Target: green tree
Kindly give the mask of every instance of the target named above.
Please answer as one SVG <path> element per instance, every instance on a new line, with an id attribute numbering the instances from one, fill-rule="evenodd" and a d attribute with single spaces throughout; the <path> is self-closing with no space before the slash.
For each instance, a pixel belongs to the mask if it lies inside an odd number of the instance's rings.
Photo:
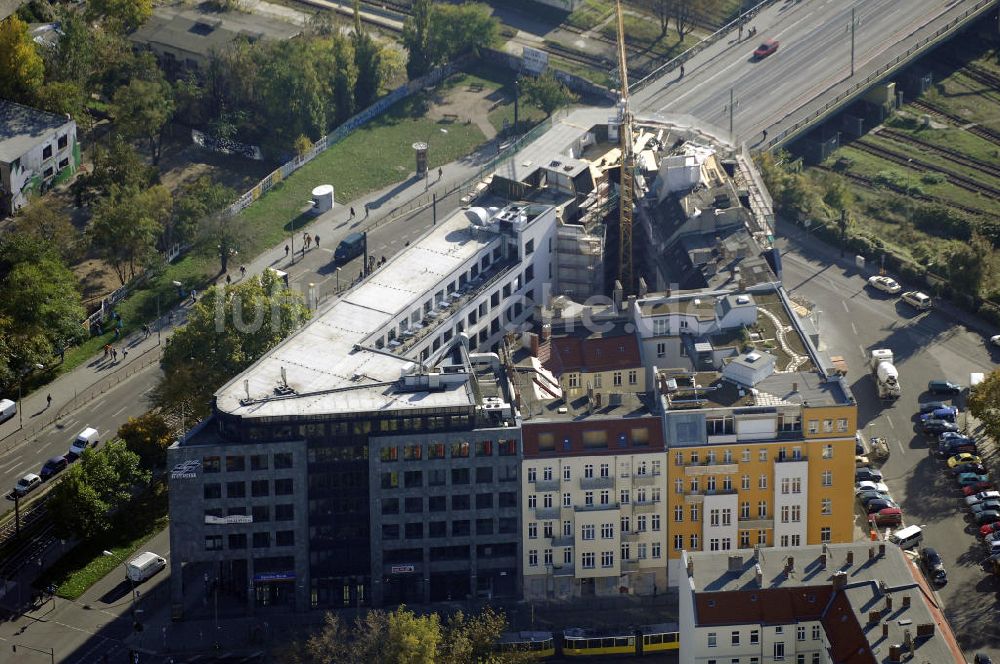
<path id="1" fill-rule="evenodd" d="M 162 77 L 154 81 L 134 80 L 116 91 L 113 100 L 112 111 L 119 129 L 126 137 L 146 139 L 148 142 L 154 165 L 158 163 L 162 146 L 162 129 L 174 114 L 173 89 Z"/>
<path id="2" fill-rule="evenodd" d="M 325 73 L 321 77 L 320 70 L 329 71 L 331 53 L 322 49 L 318 43 L 301 40 L 279 42 L 266 42 L 254 50 L 254 57 L 261 69 L 255 92 L 259 94 L 259 101 L 253 102 L 261 116 L 256 122 L 258 131 L 273 150 L 284 152 L 292 149 L 296 138 L 304 134 L 314 140 L 322 136 L 328 128 L 328 119 L 338 111 L 328 112 L 330 98 L 328 80 Z"/>
<path id="3" fill-rule="evenodd" d="M 432 57 L 429 46 L 429 35 L 431 15 L 433 0 L 413 0 L 411 14 L 404 23 L 402 35 L 402 41 L 408 52 L 406 69 L 409 80 L 415 79 L 427 73 L 432 65 Z"/>
<path id="4" fill-rule="evenodd" d="M 69 215 L 61 208 L 39 198 L 17 212 L 14 223 L 14 232 L 20 235 L 32 238 L 38 242 L 54 249 L 64 263 L 69 264 L 80 256 L 81 235 L 72 224 Z"/>
<path id="5" fill-rule="evenodd" d="M 70 81 L 52 81 L 42 85 L 36 90 L 35 101 L 35 106 L 49 112 L 61 115 L 68 115 L 75 120 L 82 129 L 90 129 L 93 125 L 92 118 L 86 110 L 86 96 L 83 88 L 78 83 Z"/>
<path id="6" fill-rule="evenodd" d="M 382 75 L 384 71 L 382 65 L 382 51 L 372 37 L 364 30 L 360 16 L 359 0 L 354 1 L 354 30 L 352 35 L 356 81 L 354 89 L 354 102 L 356 109 L 367 108 L 375 101 L 382 85 Z"/>
<path id="7" fill-rule="evenodd" d="M 141 26 L 152 15 L 152 0 L 90 0 L 87 5 L 89 13 L 96 18 L 103 18 L 112 29 L 122 34 L 126 34 Z"/>
<path id="8" fill-rule="evenodd" d="M 519 659 L 513 656 L 500 660 L 494 649 L 507 625 L 506 616 L 487 606 L 478 614 L 467 616 L 460 610 L 448 619 L 443 628 L 438 650 L 437 664 L 463 664 L 467 662 L 478 662 L 499 661 L 510 662 Z"/>
<path id="9" fill-rule="evenodd" d="M 342 35 L 338 34 L 332 37 L 332 54 L 334 63 L 331 87 L 333 95 L 334 113 L 334 123 L 339 126 L 355 113 L 355 101 L 354 96 L 359 74 L 351 41 Z"/>
<path id="10" fill-rule="evenodd" d="M 0 240 L 0 290 L 4 295 L 0 300 L 0 335 L 6 342 L 0 350 L 0 384 L 9 387 L 15 385 L 21 371 L 36 364 L 48 364 L 61 347 L 82 339 L 86 331 L 79 325 L 85 316 L 77 279 L 62 260 L 56 247 L 37 237 L 16 232 L 4 235 Z"/>
<path id="11" fill-rule="evenodd" d="M 975 232 L 968 243 L 953 242 L 946 263 L 950 284 L 959 292 L 974 296 L 978 295 L 983 276 L 988 267 L 992 252 L 992 245 Z"/>
<path id="12" fill-rule="evenodd" d="M 75 185 L 81 198 L 95 198 L 104 199 L 110 196 L 113 190 L 142 189 L 151 187 L 158 182 L 159 176 L 157 168 L 147 164 L 130 143 L 121 136 L 115 135 L 108 146 L 98 144 L 93 147 L 91 155 L 92 171 L 76 181 L 80 184 Z"/>
<path id="13" fill-rule="evenodd" d="M 576 100 L 576 96 L 548 71 L 535 78 L 527 77 L 520 79 L 520 87 L 524 98 L 526 102 L 541 109 L 549 116 L 556 110 L 561 107 L 569 104 Z"/>
<path id="14" fill-rule="evenodd" d="M 236 192 L 230 188 L 215 182 L 209 176 L 205 176 L 182 186 L 174 206 L 174 219 L 165 237 L 165 245 L 167 249 L 175 243 L 189 244 L 201 235 L 203 226 L 213 224 L 211 217 L 236 200 Z"/>
<path id="15" fill-rule="evenodd" d="M 68 469 L 61 480 L 50 491 L 47 504 L 49 513 L 52 517 L 55 533 L 60 537 L 66 539 L 89 539 L 109 530 L 111 526 L 109 505 L 101 499 L 95 487 L 86 481 L 82 466 L 74 465 Z"/>
<path id="16" fill-rule="evenodd" d="M 286 288 L 272 271 L 266 271 L 261 276 L 232 286 L 209 288 L 191 311 L 187 324 L 173 335 L 170 344 L 165 348 L 161 365 L 165 374 L 156 396 L 161 405 L 170 406 L 181 403 L 190 403 L 195 415 L 207 415 L 212 395 L 219 387 L 246 368 L 301 325 L 309 315 L 300 295 Z"/>
<path id="17" fill-rule="evenodd" d="M 173 433 L 163 416 L 159 412 L 150 411 L 138 417 L 132 417 L 118 429 L 118 435 L 125 443 L 127 449 L 133 452 L 139 457 L 142 467 L 150 470 L 164 466 L 166 459 L 166 450 L 174 440 Z"/>
<path id="18" fill-rule="evenodd" d="M 156 246 L 169 221 L 172 210 L 172 199 L 169 190 L 160 184 L 144 190 L 133 187 L 122 189 L 113 186 L 111 195 L 97 205 L 90 231 L 92 243 L 102 256 L 115 270 L 123 286 L 154 261 L 156 255 Z"/>
<path id="19" fill-rule="evenodd" d="M 491 8 L 483 3 L 467 2 L 460 5 L 442 4 L 434 5 L 431 11 L 428 46 L 431 67 L 441 64 L 467 53 L 476 53 L 480 47 L 489 47 L 497 42 L 499 35 L 499 21 L 491 15 Z"/>
<path id="20" fill-rule="evenodd" d="M 0 65 L 0 98 L 29 103 L 33 100 L 36 91 L 43 82 L 44 74 L 44 64 L 28 31 L 28 26 L 14 14 L 0 21 Z"/>
<path id="21" fill-rule="evenodd" d="M 967 402 L 970 413 L 982 423 L 986 435 L 993 440 L 1000 440 L 1000 369 L 995 369 L 987 375 L 983 381 L 970 390 Z"/>

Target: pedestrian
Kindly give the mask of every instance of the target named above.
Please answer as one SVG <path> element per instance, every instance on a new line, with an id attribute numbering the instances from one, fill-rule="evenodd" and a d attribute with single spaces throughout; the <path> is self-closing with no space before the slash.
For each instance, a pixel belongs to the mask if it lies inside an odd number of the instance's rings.
<path id="1" fill-rule="evenodd" d="M 289 246 L 286 244 L 284 248 L 286 259 L 289 255 Z"/>
<path id="2" fill-rule="evenodd" d="M 353 207 L 350 207 L 350 218 L 354 218 L 355 216 L 355 211 Z"/>
<path id="3" fill-rule="evenodd" d="M 51 407 L 52 399 L 52 397 L 50 393 L 48 394 L 47 395 L 47 409 Z"/>
<path id="4" fill-rule="evenodd" d="M 241 265 L 240 268 L 241 275 L 241 279 L 245 278 L 246 272 L 247 270 L 245 265 Z"/>
<path id="5" fill-rule="evenodd" d="M 768 132 L 766 129 L 762 131 L 762 142 L 766 141 L 767 139 Z"/>
<path id="6" fill-rule="evenodd" d="M 387 258 L 383 255 L 382 255 L 380 260 L 382 265 L 383 264 L 386 263 Z"/>
<path id="7" fill-rule="evenodd" d="M 438 180 L 441 180 L 443 175 L 443 168 L 439 167 L 438 172 Z"/>
<path id="8" fill-rule="evenodd" d="M 318 234 L 314 236 L 314 242 L 316 246 L 317 250 L 320 246 L 320 237 Z"/>
<path id="9" fill-rule="evenodd" d="M 197 301 L 197 290 L 193 288 L 190 292 L 191 300 L 192 304 L 196 303 Z"/>
<path id="10" fill-rule="evenodd" d="M 117 340 L 120 338 L 121 331 L 120 328 L 116 327 L 114 331 L 114 339 Z"/>
<path id="11" fill-rule="evenodd" d="M 680 67 L 680 78 L 683 78 L 685 74 L 685 68 L 683 64 L 681 64 Z"/>
<path id="12" fill-rule="evenodd" d="M 365 203 L 365 218 L 368 218 L 370 212 L 369 207 L 369 203 Z"/>
<path id="13" fill-rule="evenodd" d="M 308 246 L 309 240 L 309 234 L 307 233 L 303 233 L 303 246 Z"/>
<path id="14" fill-rule="evenodd" d="M 126 361 L 128 353 L 128 352 L 127 348 L 123 348 L 123 352 L 122 350 L 123 356 L 123 362 Z"/>
<path id="15" fill-rule="evenodd" d="M 65 350 L 65 346 L 61 346 L 59 351 L 60 359 L 60 363 L 63 363 L 64 361 Z"/>
<path id="16" fill-rule="evenodd" d="M 228 273 L 226 276 L 226 281 L 227 285 L 230 285 L 232 282 L 231 276 Z"/>
<path id="17" fill-rule="evenodd" d="M 112 355 L 112 359 L 114 363 L 117 363 L 117 358 L 118 352 L 116 348 L 112 347 L 111 351 Z"/>
<path id="18" fill-rule="evenodd" d="M 107 359 L 110 353 L 111 347 L 109 344 L 105 344 L 103 348 L 104 352 L 104 359 Z"/>

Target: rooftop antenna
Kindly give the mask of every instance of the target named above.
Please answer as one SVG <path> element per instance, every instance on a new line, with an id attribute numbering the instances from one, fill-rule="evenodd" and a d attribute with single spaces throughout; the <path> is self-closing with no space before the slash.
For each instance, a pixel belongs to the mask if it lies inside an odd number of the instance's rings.
<path id="1" fill-rule="evenodd" d="M 247 401 L 248 400 L 250 399 L 249 386 L 249 380 L 245 379 L 243 383 L 244 383 L 244 388 L 246 396 Z"/>
<path id="2" fill-rule="evenodd" d="M 280 369 L 281 379 L 282 384 L 285 388 L 288 385 L 286 375 L 286 371 L 284 366 L 283 365 Z"/>

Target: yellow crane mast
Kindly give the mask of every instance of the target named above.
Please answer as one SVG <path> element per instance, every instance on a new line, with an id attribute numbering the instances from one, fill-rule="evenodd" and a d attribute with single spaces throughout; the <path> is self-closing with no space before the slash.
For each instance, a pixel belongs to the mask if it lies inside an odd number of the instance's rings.
<path id="1" fill-rule="evenodd" d="M 633 180 L 635 169 L 635 158 L 633 146 L 633 120 L 629 107 L 629 89 L 623 17 L 621 0 L 616 0 L 619 74 L 621 89 L 619 135 L 622 158 L 621 164 L 619 238 L 619 264 L 618 279 L 625 293 L 630 293 L 634 290 L 633 283 L 633 247 L 632 243 L 634 191 Z"/>

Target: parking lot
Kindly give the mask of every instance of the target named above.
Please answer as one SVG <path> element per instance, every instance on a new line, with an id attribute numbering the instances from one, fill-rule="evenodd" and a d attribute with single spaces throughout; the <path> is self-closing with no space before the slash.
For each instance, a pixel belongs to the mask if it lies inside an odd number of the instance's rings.
<path id="1" fill-rule="evenodd" d="M 924 543 L 940 552 L 950 581 L 938 591 L 948 617 L 970 661 L 976 652 L 985 652 L 1000 661 L 1000 584 L 981 567 L 987 554 L 966 517 L 963 496 L 945 462 L 930 454 L 937 440 L 917 432 L 919 403 L 939 399 L 926 393 L 927 381 L 944 378 L 967 386 L 970 373 L 992 371 L 1000 359 L 997 349 L 988 346 L 988 336 L 998 331 L 969 331 L 940 309 L 919 313 L 892 295 L 878 292 L 865 285 L 868 274 L 829 260 L 830 254 L 812 250 L 812 240 L 779 243 L 783 249 L 793 248 L 795 253 L 783 252 L 784 284 L 793 296 L 798 295 L 814 304 L 820 315 L 823 347 L 844 357 L 848 364 L 847 380 L 858 402 L 859 418 L 865 437 L 880 436 L 886 438 L 891 454 L 882 467 L 885 485 L 903 509 L 905 523 L 924 527 Z M 865 357 L 872 348 L 890 348 L 894 354 L 903 392 L 897 401 L 884 404 L 877 397 L 875 383 L 865 366 Z M 995 480 L 1000 478 L 1000 456 L 994 445 L 980 446 L 980 455 Z M 964 411 L 964 397 L 954 401 Z"/>

